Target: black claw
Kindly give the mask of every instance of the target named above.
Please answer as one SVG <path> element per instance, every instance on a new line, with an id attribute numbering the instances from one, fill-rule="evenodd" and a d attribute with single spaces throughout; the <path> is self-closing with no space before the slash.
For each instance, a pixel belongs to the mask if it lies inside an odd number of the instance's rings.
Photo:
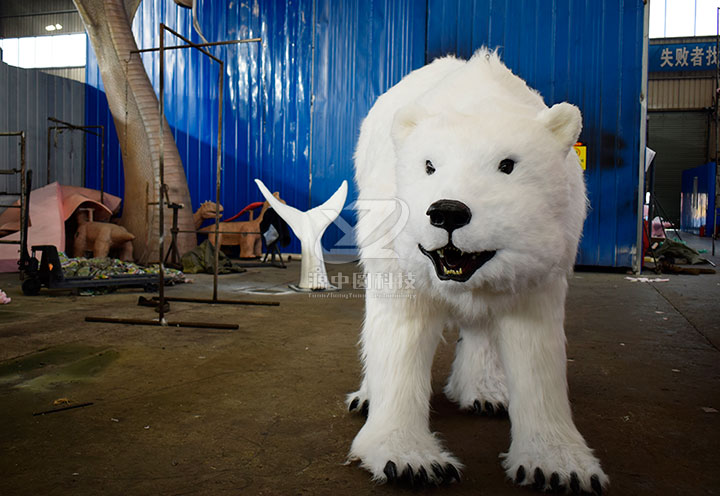
<path id="1" fill-rule="evenodd" d="M 349 406 L 349 411 L 351 412 L 356 409 L 359 403 L 359 397 L 355 397 L 352 401 Z"/>
<path id="2" fill-rule="evenodd" d="M 411 487 L 414 485 L 414 475 L 412 467 L 409 464 L 402 473 L 400 477 L 400 480 L 402 483 Z"/>
<path id="3" fill-rule="evenodd" d="M 495 412 L 494 413 L 494 409 L 493 404 L 487 401 L 486 401 L 484 406 L 486 411 L 489 416 L 493 416 Z"/>
<path id="4" fill-rule="evenodd" d="M 387 478 L 387 483 L 394 483 L 397 479 L 397 469 L 396 464 L 392 461 L 388 461 L 385 466 L 383 471 Z"/>
<path id="5" fill-rule="evenodd" d="M 432 463 L 431 467 L 437 479 L 440 483 L 444 482 L 445 480 L 446 475 L 442 467 L 442 466 L 437 463 Z"/>
<path id="6" fill-rule="evenodd" d="M 537 467 L 534 472 L 534 481 L 533 486 L 536 490 L 540 490 L 544 489 L 545 485 L 545 476 L 542 470 L 538 467 Z"/>
<path id="7" fill-rule="evenodd" d="M 497 415 L 500 416 L 505 416 L 507 415 L 507 411 L 504 405 L 502 404 L 498 404 L 497 407 Z"/>
<path id="8" fill-rule="evenodd" d="M 454 479 L 459 482 L 461 481 L 460 475 L 458 471 L 455 466 L 451 464 L 447 464 L 445 468 L 446 477 L 448 482 L 452 482 L 453 478 Z"/>
<path id="9" fill-rule="evenodd" d="M 421 466 L 415 475 L 415 484 L 420 487 L 428 485 L 429 480 L 427 472 L 423 466 Z"/>
<path id="10" fill-rule="evenodd" d="M 524 466 L 521 465 L 517 470 L 515 478 L 515 482 L 516 484 L 520 484 L 524 481 L 525 477 L 525 470 Z"/>
<path id="11" fill-rule="evenodd" d="M 560 478 L 558 473 L 557 472 L 553 472 L 550 479 L 550 486 L 553 492 L 559 492 L 561 487 L 560 484 Z"/>
<path id="12" fill-rule="evenodd" d="M 482 408 L 481 404 L 479 400 L 475 400 L 473 404 L 473 413 L 476 415 L 482 415 Z"/>
<path id="13" fill-rule="evenodd" d="M 361 412 L 361 414 L 366 417 L 368 416 L 369 410 L 369 402 L 370 401 L 366 400 L 362 403 Z"/>
<path id="14" fill-rule="evenodd" d="M 573 494 L 579 495 L 580 493 L 580 482 L 578 476 L 576 472 L 571 472 L 570 488 Z"/>
<path id="15" fill-rule="evenodd" d="M 602 494 L 602 486 L 599 479 L 598 475 L 593 475 L 590 480 L 591 482 L 591 486 L 594 492 L 597 496 L 601 496 Z"/>

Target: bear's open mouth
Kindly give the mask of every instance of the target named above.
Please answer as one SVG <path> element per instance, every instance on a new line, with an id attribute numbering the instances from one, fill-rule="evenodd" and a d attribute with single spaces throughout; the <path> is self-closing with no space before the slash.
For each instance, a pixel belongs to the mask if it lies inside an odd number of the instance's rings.
<path id="1" fill-rule="evenodd" d="M 450 242 L 445 246 L 435 250 L 429 251 L 425 249 L 419 243 L 418 247 L 423 254 L 430 258 L 434 265 L 438 278 L 442 280 L 451 280 L 461 282 L 467 281 L 474 273 L 494 256 L 497 251 L 463 252 Z"/>

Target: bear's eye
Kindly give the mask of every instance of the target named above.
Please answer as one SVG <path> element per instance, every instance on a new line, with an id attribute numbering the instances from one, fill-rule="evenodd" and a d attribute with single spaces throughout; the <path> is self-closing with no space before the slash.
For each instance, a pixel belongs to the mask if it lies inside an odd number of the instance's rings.
<path id="1" fill-rule="evenodd" d="M 430 160 L 426 160 L 426 172 L 428 175 L 432 175 L 435 171 L 435 168 Z"/>
<path id="2" fill-rule="evenodd" d="M 506 174 L 508 174 L 512 173 L 514 168 L 515 162 L 514 160 L 507 158 L 501 161 L 498 167 L 498 170 Z"/>

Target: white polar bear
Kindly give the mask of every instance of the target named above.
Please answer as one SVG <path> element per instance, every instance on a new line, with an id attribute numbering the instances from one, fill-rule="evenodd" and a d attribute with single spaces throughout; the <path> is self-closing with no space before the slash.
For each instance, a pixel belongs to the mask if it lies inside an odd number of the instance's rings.
<path id="1" fill-rule="evenodd" d="M 460 329 L 455 360 L 444 393 L 462 408 L 485 414 L 510 413 L 512 441 L 502 463 L 508 476 L 520 485 L 531 484 L 541 490 L 559 489 L 600 493 L 609 480 L 572 421 L 567 391 L 564 310 L 568 275 L 572 270 L 586 212 L 585 186 L 579 161 L 572 148 L 581 130 L 581 114 L 575 106 L 563 102 L 548 109 L 541 96 L 503 65 L 496 52 L 480 49 L 468 62 L 447 56 L 411 73 L 378 99 L 363 123 L 355 157 L 358 203 L 364 206 L 357 223 L 357 236 L 367 280 L 391 281 L 403 276 L 404 284 L 369 284 L 361 341 L 364 376 L 360 390 L 347 396 L 348 409 L 365 412 L 368 418 L 352 444 L 349 459 L 358 461 L 380 482 L 437 483 L 459 480 L 460 463 L 428 428 L 433 354 L 445 328 Z"/>

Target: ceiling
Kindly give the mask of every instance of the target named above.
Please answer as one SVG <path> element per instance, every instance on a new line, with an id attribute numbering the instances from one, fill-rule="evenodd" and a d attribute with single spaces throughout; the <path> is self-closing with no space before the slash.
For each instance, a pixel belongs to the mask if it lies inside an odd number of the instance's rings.
<path id="1" fill-rule="evenodd" d="M 84 32 L 83 25 L 72 0 L 1 0 L 0 5 L 0 38 L 10 38 L 64 34 Z M 63 27 L 57 31 L 47 31 L 44 26 L 59 24 Z"/>

